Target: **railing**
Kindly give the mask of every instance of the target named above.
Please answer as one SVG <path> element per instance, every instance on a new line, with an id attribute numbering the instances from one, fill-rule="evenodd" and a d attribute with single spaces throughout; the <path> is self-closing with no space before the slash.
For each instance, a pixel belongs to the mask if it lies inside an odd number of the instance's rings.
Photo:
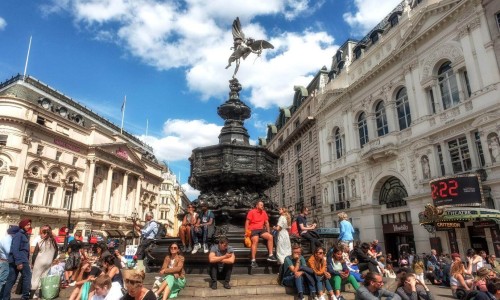
<path id="1" fill-rule="evenodd" d="M 348 201 L 341 201 L 343 202 L 339 202 L 331 204 L 330 207 L 331 212 L 335 211 L 342 210 L 350 208 L 350 202 Z"/>

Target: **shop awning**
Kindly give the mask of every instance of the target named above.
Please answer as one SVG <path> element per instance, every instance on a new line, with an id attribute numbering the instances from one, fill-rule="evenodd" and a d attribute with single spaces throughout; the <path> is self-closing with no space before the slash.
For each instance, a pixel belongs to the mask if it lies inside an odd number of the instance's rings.
<path id="1" fill-rule="evenodd" d="M 428 204 L 423 212 L 419 213 L 419 220 L 421 225 L 431 225 L 437 222 L 463 222 L 485 220 L 491 220 L 496 222 L 500 224 L 500 211 L 495 209 L 484 208 L 478 207 L 446 207 L 442 208 L 438 207 Z"/>

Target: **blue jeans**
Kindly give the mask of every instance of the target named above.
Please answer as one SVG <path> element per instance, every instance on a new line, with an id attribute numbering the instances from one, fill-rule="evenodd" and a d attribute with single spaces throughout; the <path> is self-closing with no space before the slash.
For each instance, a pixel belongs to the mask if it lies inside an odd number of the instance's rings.
<path id="1" fill-rule="evenodd" d="M 196 227 L 193 226 L 191 230 L 192 232 L 193 245 L 198 244 L 199 242 L 199 238 L 202 238 L 202 243 L 205 244 L 207 243 L 208 235 L 208 226 L 201 226 L 197 228 L 200 231 L 195 231 Z"/>
<path id="2" fill-rule="evenodd" d="M 318 291 L 323 291 L 323 284 L 324 282 L 327 291 L 330 292 L 333 290 L 331 284 L 329 280 L 326 280 L 326 277 L 322 276 L 314 275 L 315 277 L 316 287 Z"/>
<path id="3" fill-rule="evenodd" d="M 32 273 L 29 263 L 26 262 L 22 264 L 23 266 L 22 270 L 19 271 L 14 263 L 9 263 L 9 274 L 7 282 L 4 287 L 3 296 L 2 300 L 11 300 L 11 295 L 12 289 L 15 283 L 19 273 L 21 273 L 22 289 L 22 297 L 21 299 L 25 300 L 29 299 L 30 294 Z"/>
<path id="4" fill-rule="evenodd" d="M 282 284 L 287 287 L 289 287 L 296 288 L 298 293 L 300 293 L 304 294 L 304 284 L 307 284 L 310 292 L 312 294 L 316 292 L 314 285 L 314 279 L 310 277 L 310 275 L 304 272 L 302 276 L 296 278 L 292 273 L 292 275 L 284 276 L 282 280 Z"/>
<path id="5" fill-rule="evenodd" d="M 7 281 L 9 273 L 9 263 L 6 261 L 1 261 L 0 264 L 0 295 L 3 295 L 3 289 Z"/>

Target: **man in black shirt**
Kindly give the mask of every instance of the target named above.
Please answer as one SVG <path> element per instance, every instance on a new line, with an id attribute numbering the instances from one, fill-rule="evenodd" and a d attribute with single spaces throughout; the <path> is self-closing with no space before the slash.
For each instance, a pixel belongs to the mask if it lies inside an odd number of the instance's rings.
<path id="1" fill-rule="evenodd" d="M 233 269 L 233 265 L 235 261 L 235 257 L 234 252 L 232 247 L 228 245 L 228 241 L 226 237 L 220 237 L 219 240 L 218 245 L 213 245 L 210 250 L 209 259 L 210 266 L 209 267 L 209 273 L 211 278 L 211 282 L 210 287 L 213 289 L 217 289 L 217 281 L 218 277 L 224 279 L 224 288 L 229 289 L 231 288 L 230 284 L 231 274 Z"/>
<path id="2" fill-rule="evenodd" d="M 307 223 L 307 215 L 309 214 L 309 210 L 306 206 L 301 209 L 301 213 L 297 216 L 297 220 L 296 220 L 299 233 L 301 237 L 306 239 L 310 241 L 310 245 L 311 253 L 315 253 L 316 246 L 317 247 L 322 246 L 322 243 L 318 240 L 318 236 L 316 232 L 314 230 L 316 227 L 316 223 L 312 223 L 314 224 L 308 226 Z"/>

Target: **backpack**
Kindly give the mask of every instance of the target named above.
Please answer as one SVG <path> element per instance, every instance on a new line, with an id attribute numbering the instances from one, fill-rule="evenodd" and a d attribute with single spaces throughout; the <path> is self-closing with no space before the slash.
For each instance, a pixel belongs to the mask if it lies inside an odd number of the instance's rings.
<path id="1" fill-rule="evenodd" d="M 167 232 L 165 224 L 163 224 L 159 222 L 153 221 L 157 224 L 158 228 L 154 238 L 156 239 L 160 239 L 166 237 Z"/>
<path id="2" fill-rule="evenodd" d="M 292 235 L 299 236 L 298 225 L 297 221 L 293 221 L 290 230 L 290 234 Z"/>

